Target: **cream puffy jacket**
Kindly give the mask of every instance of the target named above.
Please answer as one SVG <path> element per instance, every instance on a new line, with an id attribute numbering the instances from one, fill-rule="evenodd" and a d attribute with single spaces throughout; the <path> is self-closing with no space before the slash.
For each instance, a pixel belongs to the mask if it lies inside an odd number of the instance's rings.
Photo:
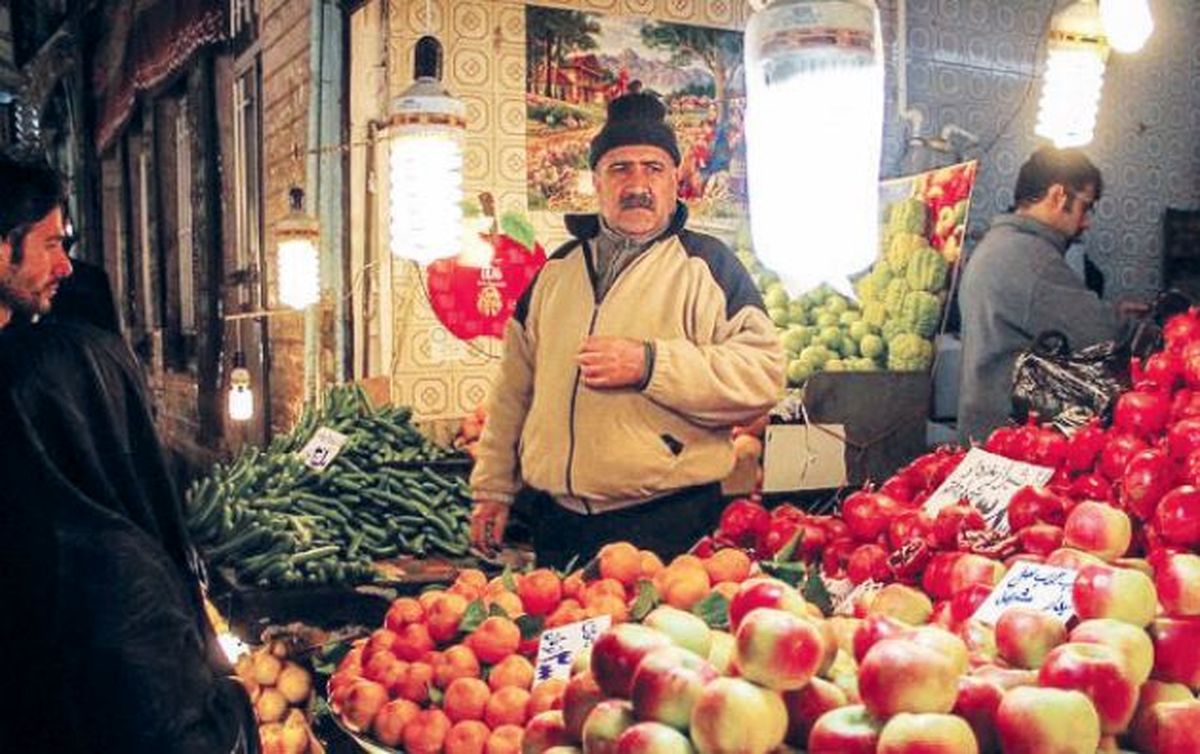
<path id="1" fill-rule="evenodd" d="M 685 230 L 686 208 L 680 204 L 667 231 L 622 271 L 601 302 L 595 298 L 592 241 L 600 230 L 596 215 L 567 216 L 567 225 L 574 238 L 553 254 L 519 302 L 506 330 L 504 356 L 488 404 L 488 416 L 470 482 L 475 498 L 509 501 L 526 484 L 560 498 L 581 499 L 589 511 L 600 512 L 681 488 L 723 479 L 735 465 L 729 427 L 758 417 L 771 408 L 783 393 L 785 361 L 776 331 L 745 268 L 718 239 Z M 589 335 L 628 337 L 652 344 L 653 364 L 643 387 L 601 391 L 584 386 L 575 359 L 583 338 Z"/>

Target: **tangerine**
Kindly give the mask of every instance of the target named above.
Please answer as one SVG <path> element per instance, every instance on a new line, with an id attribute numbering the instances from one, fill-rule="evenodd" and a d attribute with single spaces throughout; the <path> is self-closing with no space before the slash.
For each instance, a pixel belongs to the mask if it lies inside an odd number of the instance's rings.
<path id="1" fill-rule="evenodd" d="M 446 688 L 442 708 L 453 723 L 464 720 L 483 720 L 485 709 L 492 692 L 487 683 L 477 678 L 459 678 L 454 681 Z"/>

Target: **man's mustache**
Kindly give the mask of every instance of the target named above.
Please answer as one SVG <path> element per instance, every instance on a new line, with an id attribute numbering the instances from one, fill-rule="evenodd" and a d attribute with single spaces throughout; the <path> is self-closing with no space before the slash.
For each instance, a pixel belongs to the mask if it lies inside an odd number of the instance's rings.
<path id="1" fill-rule="evenodd" d="M 653 209 L 654 205 L 654 200 L 652 195 L 648 193 L 638 193 L 634 194 L 628 194 L 620 198 L 620 208 L 625 209 L 640 208 Z"/>

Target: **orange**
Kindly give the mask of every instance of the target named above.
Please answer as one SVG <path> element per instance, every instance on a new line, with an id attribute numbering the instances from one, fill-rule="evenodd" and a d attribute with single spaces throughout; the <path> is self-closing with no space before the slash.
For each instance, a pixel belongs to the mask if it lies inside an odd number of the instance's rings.
<path id="1" fill-rule="evenodd" d="M 564 598 L 578 598 L 582 591 L 584 584 L 581 569 L 577 569 L 565 578 L 562 585 Z"/>
<path id="2" fill-rule="evenodd" d="M 702 562 L 712 584 L 724 581 L 740 582 L 746 579 L 750 573 L 752 562 L 747 553 L 735 548 L 725 548 L 718 551 Z"/>
<path id="3" fill-rule="evenodd" d="M 531 718 L 542 712 L 562 708 L 563 702 L 563 696 L 568 682 L 559 678 L 551 678 L 536 684 L 532 689 L 528 712 Z"/>
<path id="4" fill-rule="evenodd" d="M 525 607 L 520 597 L 513 593 L 506 590 L 490 596 L 485 596 L 484 600 L 489 607 L 492 605 L 499 605 L 509 617 L 518 617 L 526 612 Z"/>
<path id="5" fill-rule="evenodd" d="M 435 589 L 431 589 L 420 594 L 417 599 L 419 603 L 428 615 L 431 605 L 445 594 L 445 590 Z"/>
<path id="6" fill-rule="evenodd" d="M 404 749 L 407 754 L 440 754 L 443 744 L 452 724 L 448 717 L 439 709 L 430 709 L 419 712 L 408 724 L 404 730 Z"/>
<path id="7" fill-rule="evenodd" d="M 608 544 L 601 548 L 598 555 L 600 566 L 601 577 L 615 579 L 624 585 L 629 585 L 635 583 L 641 572 L 641 560 L 640 551 L 631 543 L 622 541 Z"/>
<path id="8" fill-rule="evenodd" d="M 446 735 L 443 745 L 443 754 L 483 754 L 486 744 L 491 732 L 489 728 L 483 722 L 476 720 L 463 720 L 454 724 Z"/>
<path id="9" fill-rule="evenodd" d="M 380 742 L 388 746 L 393 747 L 400 745 L 403 741 L 404 730 L 420 711 L 420 707 L 411 701 L 404 699 L 394 699 L 386 704 L 376 715 L 372 724 L 372 728 L 375 738 Z"/>
<path id="10" fill-rule="evenodd" d="M 624 622 L 628 616 L 628 608 L 624 598 L 605 594 L 601 594 L 590 602 L 585 612 L 588 618 L 604 614 L 611 616 L 613 624 Z"/>
<path id="11" fill-rule="evenodd" d="M 480 673 L 480 665 L 472 650 L 468 647 L 460 644 L 447 648 L 433 664 L 435 685 L 439 688 L 446 689 L 455 679 L 478 677 Z"/>
<path id="12" fill-rule="evenodd" d="M 503 725 L 492 730 L 485 745 L 485 754 L 521 754 L 524 730 L 522 726 L 514 725 Z"/>
<path id="13" fill-rule="evenodd" d="M 700 569 L 704 569 L 704 562 L 698 557 L 689 553 L 685 553 L 677 556 L 671 561 L 670 565 L 672 568 L 685 567 L 692 567 Z"/>
<path id="14" fill-rule="evenodd" d="M 407 668 L 392 688 L 396 696 L 408 699 L 419 704 L 424 704 L 429 698 L 429 690 L 434 678 L 433 668 L 429 665 L 421 662 L 414 662 L 409 664 Z"/>
<path id="15" fill-rule="evenodd" d="M 417 599 L 409 597 L 402 597 L 393 601 L 385 618 L 385 628 L 397 632 L 406 625 L 423 621 L 425 616 L 425 610 Z"/>
<path id="16" fill-rule="evenodd" d="M 723 581 L 713 585 L 711 591 L 721 594 L 728 600 L 732 600 L 733 596 L 740 590 L 740 583 L 729 581 Z"/>
<path id="17" fill-rule="evenodd" d="M 446 689 L 442 705 L 443 709 L 451 721 L 457 722 L 463 720 L 483 720 L 485 709 L 492 692 L 489 688 L 487 683 L 477 678 L 459 678 L 451 683 Z"/>
<path id="18" fill-rule="evenodd" d="M 621 582 L 614 579 L 605 578 L 591 583 L 584 588 L 582 599 L 579 601 L 586 607 L 590 606 L 592 600 L 601 595 L 609 595 L 624 599 L 626 594 L 625 587 Z"/>
<path id="19" fill-rule="evenodd" d="M 530 689 L 534 676 L 534 668 L 531 662 L 517 653 L 506 658 L 492 668 L 488 677 L 488 684 L 493 691 L 508 686 L 513 686 L 524 689 Z"/>
<path id="20" fill-rule="evenodd" d="M 645 579 L 652 579 L 660 571 L 664 568 L 664 564 L 656 553 L 643 549 L 640 553 L 640 578 Z"/>
<path id="21" fill-rule="evenodd" d="M 342 658 L 337 667 L 337 671 L 352 670 L 357 673 L 361 674 L 366 643 L 365 639 L 355 643 L 350 651 Z"/>
<path id="22" fill-rule="evenodd" d="M 378 629 L 372 633 L 361 654 L 361 661 L 364 666 L 372 657 L 381 652 L 387 652 L 391 653 L 395 644 L 399 641 L 400 637 L 398 633 L 385 629 Z"/>
<path id="23" fill-rule="evenodd" d="M 494 729 L 502 725 L 509 724 L 523 726 L 528 718 L 528 709 L 531 696 L 530 692 L 524 689 L 513 686 L 506 686 L 492 693 L 487 703 L 484 715 L 484 722 Z"/>
<path id="24" fill-rule="evenodd" d="M 340 711 L 342 705 L 352 684 L 362 676 L 356 672 L 338 670 L 332 675 L 328 683 L 328 691 L 330 703 L 335 711 Z"/>
<path id="25" fill-rule="evenodd" d="M 381 651 L 374 654 L 362 669 L 362 675 L 370 680 L 382 683 L 387 686 L 387 682 L 383 679 L 393 672 L 392 668 L 401 662 L 390 652 Z"/>
<path id="26" fill-rule="evenodd" d="M 519 579 L 518 584 L 518 594 L 526 612 L 532 615 L 546 615 L 553 611 L 563 598 L 562 584 L 558 575 L 551 570 L 543 568 L 532 571 Z"/>
<path id="27" fill-rule="evenodd" d="M 393 646 L 392 651 L 399 659 L 411 662 L 420 660 L 424 654 L 435 648 L 434 642 L 425 623 L 414 623 L 404 626 L 398 633 L 399 638 Z"/>
<path id="28" fill-rule="evenodd" d="M 464 642 L 472 649 L 479 660 L 485 663 L 494 664 L 517 651 L 521 641 L 520 630 L 512 620 L 497 616 L 488 617 Z"/>
<path id="29" fill-rule="evenodd" d="M 453 640 L 458 633 L 459 626 L 468 606 L 468 600 L 459 594 L 447 593 L 442 595 L 427 608 L 426 626 L 432 639 L 440 645 Z"/>
<path id="30" fill-rule="evenodd" d="M 461 583 L 476 587 L 481 589 L 488 584 L 488 579 L 484 572 L 478 569 L 470 568 L 460 570 L 456 579 L 456 583 Z"/>
<path id="31" fill-rule="evenodd" d="M 583 620 L 587 617 L 585 611 L 579 603 L 572 599 L 566 599 L 546 618 L 544 628 L 552 628 Z"/>
<path id="32" fill-rule="evenodd" d="M 663 584 L 660 595 L 667 604 L 680 609 L 690 611 L 694 605 L 706 596 L 710 590 L 709 580 L 706 572 L 702 569 L 694 569 L 689 567 L 677 568 L 673 566 L 664 571 Z"/>
<path id="33" fill-rule="evenodd" d="M 447 591 L 448 594 L 453 594 L 461 596 L 469 602 L 475 601 L 483 596 L 483 588 L 475 585 L 462 582 L 455 582 Z"/>

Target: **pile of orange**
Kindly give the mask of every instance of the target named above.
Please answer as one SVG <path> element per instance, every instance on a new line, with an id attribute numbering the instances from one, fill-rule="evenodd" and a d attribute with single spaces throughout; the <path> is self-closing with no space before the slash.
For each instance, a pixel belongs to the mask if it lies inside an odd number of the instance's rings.
<path id="1" fill-rule="evenodd" d="M 480 570 L 464 569 L 450 587 L 394 600 L 380 629 L 348 652 L 328 684 L 331 705 L 348 727 L 410 754 L 515 754 L 521 750 L 524 724 L 540 712 L 561 708 L 565 682 L 556 679 L 535 683 L 534 668 L 538 638 L 523 639 L 516 619 L 523 615 L 541 616 L 545 628 L 555 627 L 606 614 L 616 623 L 626 621 L 645 581 L 653 584 L 660 602 L 688 611 L 715 590 L 730 597 L 740 582 L 752 575 L 753 563 L 742 550 L 721 550 L 706 558 L 683 554 L 665 565 L 657 555 L 622 541 L 602 547 L 594 568 L 576 571 L 563 579 L 549 568 L 489 580 Z M 474 602 L 490 613 L 466 636 L 459 627 Z"/>

